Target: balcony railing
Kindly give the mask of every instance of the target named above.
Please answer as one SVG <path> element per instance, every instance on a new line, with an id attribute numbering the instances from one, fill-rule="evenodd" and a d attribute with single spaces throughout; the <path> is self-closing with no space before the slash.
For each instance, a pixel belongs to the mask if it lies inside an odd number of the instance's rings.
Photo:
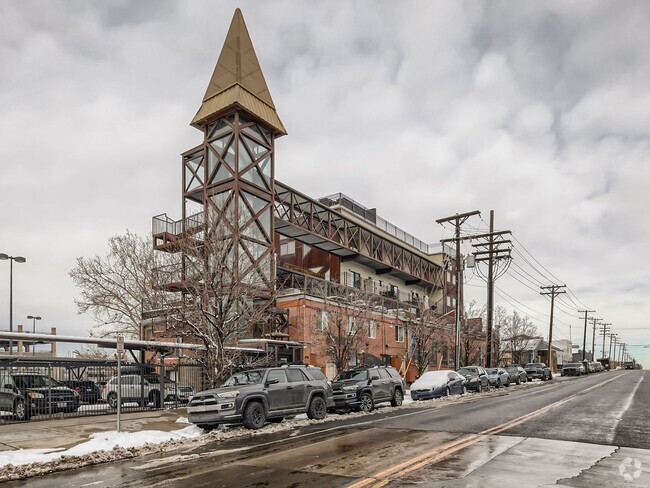
<path id="1" fill-rule="evenodd" d="M 158 235 L 164 233 L 175 235 L 177 236 L 182 234 L 183 232 L 190 233 L 201 229 L 204 222 L 204 212 L 201 211 L 180 220 L 174 220 L 169 218 L 166 213 L 154 216 L 152 220 L 152 231 L 153 235 Z"/>

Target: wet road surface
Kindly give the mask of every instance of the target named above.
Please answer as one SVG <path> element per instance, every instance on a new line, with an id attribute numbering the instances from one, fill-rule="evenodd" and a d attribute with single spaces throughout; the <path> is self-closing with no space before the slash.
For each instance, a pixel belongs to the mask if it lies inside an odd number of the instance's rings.
<path id="1" fill-rule="evenodd" d="M 473 395 L 469 401 L 431 408 L 395 410 L 389 413 L 365 417 L 349 418 L 297 430 L 205 445 L 198 448 L 75 470 L 27 480 L 29 487 L 173 487 L 329 487 L 348 486 L 356 488 L 385 486 L 482 487 L 558 486 L 563 487 L 612 486 L 650 486 L 650 382 L 642 371 L 617 371 L 562 381 L 554 381 L 529 389 L 505 388 L 493 396 Z M 26 486 L 22 481 L 5 486 Z"/>

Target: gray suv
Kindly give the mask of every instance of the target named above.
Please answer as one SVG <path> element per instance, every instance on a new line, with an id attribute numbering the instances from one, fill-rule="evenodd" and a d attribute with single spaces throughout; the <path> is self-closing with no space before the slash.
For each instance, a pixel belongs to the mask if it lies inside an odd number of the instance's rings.
<path id="1" fill-rule="evenodd" d="M 276 367 L 264 367 L 245 370 L 235 373 L 225 381 L 221 387 L 197 393 L 191 398 L 187 408 L 189 421 L 203 428 L 211 428 L 220 424 L 233 423 L 242 423 L 248 429 L 258 429 L 264 426 L 266 422 L 281 422 L 285 416 L 307 413 L 309 419 L 324 419 L 328 409 L 334 405 L 331 387 L 322 372 L 316 367 L 300 365 L 285 365 Z"/>
<path id="2" fill-rule="evenodd" d="M 390 401 L 392 406 L 398 406 L 402 405 L 405 390 L 404 383 L 399 373 L 393 367 L 376 366 L 372 367 L 360 367 L 339 373 L 332 383 L 335 405 L 331 410 L 358 410 L 368 412 L 372 411 L 376 403 Z"/>

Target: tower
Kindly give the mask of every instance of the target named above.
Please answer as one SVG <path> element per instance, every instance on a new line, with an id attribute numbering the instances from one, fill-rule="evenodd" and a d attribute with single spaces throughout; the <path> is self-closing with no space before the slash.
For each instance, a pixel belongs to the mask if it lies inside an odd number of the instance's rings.
<path id="1" fill-rule="evenodd" d="M 186 235 L 189 227 L 195 226 L 202 231 L 204 241 L 219 240 L 223 259 L 216 259 L 224 280 L 231 280 L 249 287 L 256 298 L 268 298 L 272 296 L 275 280 L 275 266 L 273 250 L 274 221 L 273 217 L 274 187 L 274 154 L 275 138 L 287 134 L 277 114 L 240 10 L 236 9 L 217 63 L 198 111 L 190 124 L 203 132 L 203 143 L 183 154 L 183 230 Z"/>

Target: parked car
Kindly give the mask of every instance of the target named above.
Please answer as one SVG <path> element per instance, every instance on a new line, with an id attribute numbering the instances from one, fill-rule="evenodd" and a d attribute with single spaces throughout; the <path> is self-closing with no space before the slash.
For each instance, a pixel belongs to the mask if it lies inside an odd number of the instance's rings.
<path id="1" fill-rule="evenodd" d="M 286 416 L 306 413 L 310 419 L 324 419 L 328 409 L 334 407 L 334 400 L 332 388 L 320 369 L 309 366 L 287 365 L 279 367 L 269 367 L 246 370 L 234 374 L 227 379 L 221 387 L 200 392 L 193 396 L 187 407 L 189 421 L 201 427 L 208 428 L 227 423 L 242 423 L 248 429 L 258 429 L 265 425 L 266 421 L 281 422 Z"/>
<path id="2" fill-rule="evenodd" d="M 136 403 L 140 406 L 145 406 L 150 405 L 155 408 L 160 408 L 164 401 L 168 401 L 181 400 L 188 401 L 193 393 L 193 389 L 188 386 L 182 386 L 178 385 L 168 378 L 163 378 L 163 384 L 162 389 L 160 376 L 156 375 L 145 375 L 130 374 L 126 375 L 122 375 L 120 380 L 121 404 L 132 403 Z M 115 376 L 107 382 L 102 389 L 102 399 L 106 401 L 111 408 L 116 408 L 118 401 L 118 378 Z"/>
<path id="3" fill-rule="evenodd" d="M 486 371 L 488 375 L 488 378 L 490 385 L 500 389 L 502 386 L 509 387 L 510 385 L 510 376 L 508 372 L 502 368 L 499 367 L 495 368 L 487 368 Z"/>
<path id="4" fill-rule="evenodd" d="M 411 385 L 410 390 L 411 398 L 415 401 L 436 398 L 458 394 L 462 395 L 466 393 L 467 389 L 465 385 L 465 377 L 451 370 L 427 371 L 421 376 Z"/>
<path id="5" fill-rule="evenodd" d="M 377 403 L 390 401 L 392 406 L 401 406 L 404 397 L 405 385 L 400 375 L 393 367 L 379 366 L 373 367 L 361 367 L 342 372 L 333 380 L 332 385 L 335 406 L 330 410 L 349 409 L 371 412 Z"/>
<path id="6" fill-rule="evenodd" d="M 593 361 L 595 362 L 591 362 L 590 365 L 591 369 L 593 369 L 593 372 L 599 372 L 603 371 L 603 368 L 601 363 L 597 361 Z"/>
<path id="7" fill-rule="evenodd" d="M 97 384 L 93 381 L 75 380 L 71 380 L 67 381 L 63 381 L 60 383 L 75 391 L 79 394 L 79 399 L 81 403 L 96 404 L 101 398 L 101 391 Z"/>
<path id="8" fill-rule="evenodd" d="M 552 374 L 550 368 L 544 363 L 527 363 L 524 367 L 525 370 L 529 379 L 541 379 L 542 381 L 551 380 L 552 378 Z"/>
<path id="9" fill-rule="evenodd" d="M 456 372 L 465 378 L 465 389 L 479 392 L 489 389 L 489 381 L 487 373 L 483 367 L 479 366 L 468 366 L 461 368 Z"/>
<path id="10" fill-rule="evenodd" d="M 28 416 L 50 413 L 61 412 L 76 412 L 79 406 L 79 394 L 75 391 L 63 385 L 47 375 L 27 373 L 5 373 L 3 385 L 13 385 L 27 401 Z"/>
<path id="11" fill-rule="evenodd" d="M 561 372 L 561 376 L 580 376 L 585 374 L 584 368 L 581 363 L 568 363 L 563 365 Z"/>
<path id="12" fill-rule="evenodd" d="M 8 412 L 12 413 L 14 419 L 20 421 L 25 421 L 30 419 L 31 414 L 27 399 L 16 386 L 11 375 L 5 371 L 0 371 L 0 410 L 4 412 Z"/>
<path id="13" fill-rule="evenodd" d="M 520 366 L 509 366 L 504 369 L 509 373 L 511 383 L 515 383 L 518 385 L 522 383 L 526 383 L 528 381 L 528 377 L 526 371 Z"/>

